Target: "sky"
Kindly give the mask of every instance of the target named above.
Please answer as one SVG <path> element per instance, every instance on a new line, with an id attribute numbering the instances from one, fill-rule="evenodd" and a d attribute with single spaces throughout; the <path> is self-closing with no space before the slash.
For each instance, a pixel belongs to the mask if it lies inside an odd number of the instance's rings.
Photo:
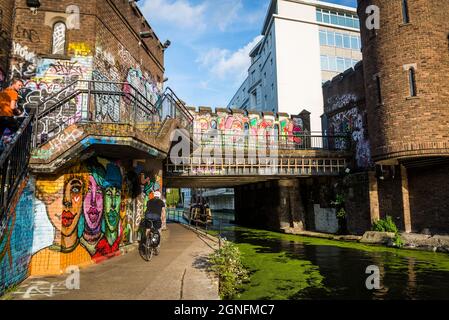
<path id="1" fill-rule="evenodd" d="M 171 41 L 171 45 L 165 52 L 165 76 L 169 79 L 164 85 L 171 87 L 188 106 L 226 107 L 245 78 L 250 64 L 249 52 L 259 40 L 263 22 L 269 6 L 270 0 L 144 0 L 138 2 L 141 10 L 163 44 L 167 39 Z M 357 0 L 325 0 L 330 2 L 355 7 Z"/>

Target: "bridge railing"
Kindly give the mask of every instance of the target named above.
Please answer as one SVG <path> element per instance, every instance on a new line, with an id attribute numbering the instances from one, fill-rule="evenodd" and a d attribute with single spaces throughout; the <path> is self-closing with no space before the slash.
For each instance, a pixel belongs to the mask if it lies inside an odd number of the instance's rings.
<path id="1" fill-rule="evenodd" d="M 31 151 L 32 143 L 32 135 L 34 115 L 32 110 L 32 112 L 22 123 L 19 129 L 15 134 L 13 140 L 0 155 L 0 224 L 3 220 L 2 217 L 8 209 L 12 202 L 12 200 L 18 190 L 19 186 L 27 172 Z"/>
<path id="2" fill-rule="evenodd" d="M 221 131 L 203 132 L 193 132 L 193 137 L 196 147 L 211 149 L 220 148 L 224 150 L 231 147 L 235 150 L 244 150 L 244 151 L 265 149 L 270 150 L 318 150 L 341 151 L 349 151 L 351 148 L 351 136 L 347 135 L 337 135 L 333 136 L 318 134 L 272 134 L 268 133 L 264 134 L 246 134 L 222 133 Z"/>
<path id="3" fill-rule="evenodd" d="M 243 158 L 239 159 L 213 158 L 184 158 L 170 159 L 165 165 L 166 174 L 170 176 L 186 177 L 203 176 L 256 176 L 260 175 L 267 176 L 301 176 L 324 175 L 339 175 L 348 167 L 349 163 L 348 159 L 340 157 L 330 157 L 326 158 L 314 157 L 266 158 Z"/>

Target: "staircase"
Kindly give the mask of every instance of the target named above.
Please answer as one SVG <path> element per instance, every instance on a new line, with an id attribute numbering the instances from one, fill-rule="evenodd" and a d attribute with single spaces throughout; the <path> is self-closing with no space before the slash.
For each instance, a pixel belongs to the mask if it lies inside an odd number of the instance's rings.
<path id="1" fill-rule="evenodd" d="M 130 135 L 138 140 L 133 144 L 142 144 L 167 145 L 167 152 L 170 145 L 169 135 L 176 127 L 191 128 L 193 121 L 193 117 L 182 102 L 170 88 L 166 89 L 154 105 L 134 87 L 130 83 L 84 80 L 77 80 L 58 92 L 40 101 L 23 122 L 14 139 L 0 156 L 0 225 L 3 220 L 4 214 L 8 211 L 10 203 L 27 173 L 34 162 L 44 161 L 52 147 L 59 147 L 69 149 L 80 143 L 82 139 L 91 136 L 109 137 Z M 70 156 L 79 155 L 79 150 L 75 148 Z"/>
<path id="2" fill-rule="evenodd" d="M 3 229 L 4 216 L 8 211 L 13 198 L 20 184 L 28 172 L 28 165 L 30 158 L 32 143 L 32 134 L 35 117 L 34 118 L 34 111 L 30 116 L 25 119 L 16 134 L 13 140 L 6 148 L 0 156 L 0 225 L 0 230 Z"/>

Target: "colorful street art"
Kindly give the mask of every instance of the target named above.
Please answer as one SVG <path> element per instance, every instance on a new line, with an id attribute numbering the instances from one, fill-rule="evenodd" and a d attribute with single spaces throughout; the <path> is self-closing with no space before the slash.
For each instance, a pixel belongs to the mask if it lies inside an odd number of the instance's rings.
<path id="1" fill-rule="evenodd" d="M 355 143 L 356 147 L 356 156 L 357 164 L 359 168 L 366 168 L 371 167 L 372 163 L 369 139 L 366 130 L 366 123 L 364 120 L 364 114 L 360 112 L 358 108 L 356 107 L 336 114 L 329 119 L 329 135 L 335 135 L 344 133 L 352 135 L 352 139 Z M 344 148 L 345 146 L 337 146 L 336 147 Z"/>
<path id="2" fill-rule="evenodd" d="M 0 294 L 8 287 L 24 280 L 28 275 L 28 265 L 32 254 L 33 234 L 35 230 L 33 226 L 34 183 L 33 179 L 26 178 L 19 187 L 15 197 L 12 200 L 9 211 L 1 217 L 0 226 Z"/>
<path id="3" fill-rule="evenodd" d="M 129 93 L 133 91 L 131 88 L 132 87 L 154 105 L 157 101 L 160 95 L 162 94 L 160 85 L 148 74 L 142 72 L 141 68 L 130 68 L 127 73 L 125 84 L 123 90 L 125 93 Z"/>
<path id="4" fill-rule="evenodd" d="M 10 213 L 2 217 L 0 232 L 0 292 L 10 285 L 21 281 L 29 275 L 55 275 L 64 272 L 67 267 L 74 265 L 82 266 L 101 262 L 109 258 L 120 254 L 120 246 L 130 244 L 136 239 L 135 235 L 146 208 L 146 202 L 153 197 L 154 191 L 162 191 L 161 167 L 143 171 L 148 165 L 133 167 L 128 164 L 124 165 L 120 162 L 97 157 L 93 157 L 70 168 L 57 176 L 44 176 L 23 183 L 11 207 Z M 134 211 L 140 206 L 141 212 Z"/>
<path id="5" fill-rule="evenodd" d="M 208 113 L 195 113 L 193 128 L 195 134 L 201 134 L 211 130 L 217 130 L 222 133 L 229 142 L 234 143 L 240 136 L 247 136 L 272 137 L 274 138 L 279 137 L 281 142 L 293 142 L 297 144 L 302 144 L 301 134 L 305 131 L 303 118 L 297 116 L 290 118 L 283 116 L 276 117 L 267 115 L 262 117 L 256 114 L 251 114 L 247 115 L 240 113 L 231 114 L 226 112 L 219 112 L 215 115 Z"/>

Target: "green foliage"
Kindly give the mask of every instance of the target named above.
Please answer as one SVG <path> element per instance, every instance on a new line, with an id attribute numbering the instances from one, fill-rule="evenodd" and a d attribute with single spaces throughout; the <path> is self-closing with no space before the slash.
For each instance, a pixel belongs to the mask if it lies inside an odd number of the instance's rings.
<path id="1" fill-rule="evenodd" d="M 404 245 L 404 243 L 400 235 L 399 234 L 398 232 L 395 236 L 394 241 L 393 239 L 393 244 L 395 247 L 402 248 Z"/>
<path id="2" fill-rule="evenodd" d="M 384 232 L 388 232 L 395 233 L 395 237 L 393 241 L 393 245 L 396 247 L 400 248 L 404 246 L 404 243 L 399 233 L 399 231 L 391 216 L 387 216 L 386 219 L 381 219 L 373 223 L 373 231 Z"/>
<path id="3" fill-rule="evenodd" d="M 180 198 L 179 189 L 168 189 L 167 191 L 166 198 L 166 202 L 168 207 L 176 207 L 180 201 Z"/>
<path id="4" fill-rule="evenodd" d="M 393 220 L 391 216 L 387 216 L 386 219 L 381 219 L 373 223 L 373 231 L 384 232 L 391 232 L 397 234 L 398 234 L 398 229 Z"/>
<path id="5" fill-rule="evenodd" d="M 340 207 L 344 205 L 345 201 L 344 196 L 341 194 L 337 194 L 336 199 L 336 200 L 331 202 L 331 204 L 337 207 Z"/>
<path id="6" fill-rule="evenodd" d="M 344 208 L 341 208 L 337 213 L 336 215 L 338 219 L 344 219 L 346 216 L 346 212 Z"/>
<path id="7" fill-rule="evenodd" d="M 230 242 L 223 239 L 221 248 L 217 250 L 209 256 L 209 261 L 211 265 L 210 269 L 218 275 L 219 279 L 219 290 L 221 298 L 226 300 L 231 299 L 237 295 L 240 288 L 243 283 L 249 280 L 249 274 L 241 262 L 241 253 L 237 246 Z"/>

